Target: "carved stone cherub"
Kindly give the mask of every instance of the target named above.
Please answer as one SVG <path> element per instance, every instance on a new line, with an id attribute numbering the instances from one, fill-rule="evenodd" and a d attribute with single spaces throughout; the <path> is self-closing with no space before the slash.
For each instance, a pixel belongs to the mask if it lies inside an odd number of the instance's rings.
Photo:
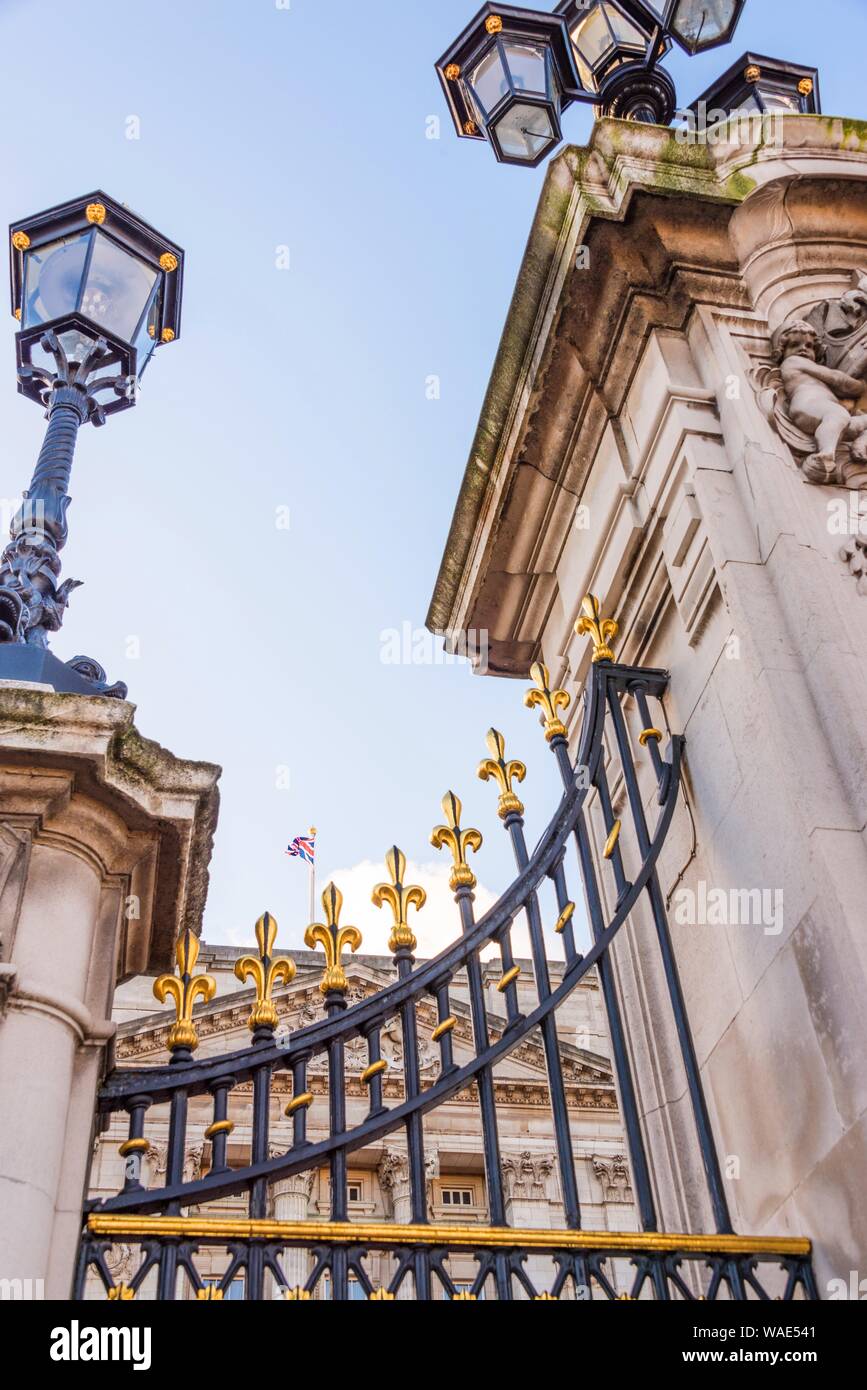
<path id="1" fill-rule="evenodd" d="M 775 335 L 773 343 L 788 407 L 788 416 L 797 428 L 815 439 L 816 451 L 808 456 L 802 469 L 810 481 L 824 483 L 836 481 L 838 447 L 844 440 L 851 444 L 850 457 L 860 462 L 867 462 L 867 413 L 856 411 L 865 383 L 843 371 L 824 365 L 824 347 L 820 333 L 812 324 L 803 319 L 789 320 Z"/>
<path id="2" fill-rule="evenodd" d="M 867 272 L 853 272 L 853 286 L 840 297 L 819 302 L 810 309 L 786 320 L 772 337 L 774 364 L 761 364 L 750 373 L 760 403 L 772 425 L 790 447 L 806 479 L 812 483 L 842 485 L 854 490 L 867 487 L 867 412 L 859 408 L 867 390 Z"/>

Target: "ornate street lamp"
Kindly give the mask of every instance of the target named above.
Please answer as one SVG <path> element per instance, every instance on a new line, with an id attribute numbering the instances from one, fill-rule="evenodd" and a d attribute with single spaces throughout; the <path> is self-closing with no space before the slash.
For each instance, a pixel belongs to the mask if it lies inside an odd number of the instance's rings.
<path id="1" fill-rule="evenodd" d="M 746 0 L 665 0 L 661 17 L 663 26 L 686 52 L 693 55 L 730 42 L 738 25 Z"/>
<path id="2" fill-rule="evenodd" d="M 573 99 L 579 80 L 573 64 L 568 32 L 561 17 L 488 2 L 436 66 L 459 136 L 489 141 L 499 162 L 535 167 L 561 141 L 560 112 L 566 93 Z"/>
<path id="3" fill-rule="evenodd" d="M 820 114 L 819 75 L 816 68 L 782 61 L 747 52 L 693 104 L 690 110 L 706 119 L 715 111 L 721 120 L 722 115 L 753 114 Z"/>
<path id="4" fill-rule="evenodd" d="M 595 93 L 596 114 L 650 123 L 669 124 L 676 110 L 676 93 L 673 81 L 665 70 L 656 65 L 671 48 L 671 40 L 666 36 L 658 15 L 642 0 L 563 0 L 557 10 L 567 21 L 577 66 L 584 88 Z"/>
<path id="5" fill-rule="evenodd" d="M 560 115 L 573 102 L 593 103 L 598 114 L 649 123 L 670 124 L 678 105 L 672 77 L 659 65 L 674 41 L 692 55 L 731 40 L 747 0 L 571 0 L 561 0 L 553 14 L 488 2 L 436 65 L 459 137 L 489 141 L 498 161 L 533 167 L 542 161 L 561 140 Z"/>
<path id="6" fill-rule="evenodd" d="M 156 347 L 174 341 L 179 334 L 184 252 L 124 207 L 99 191 L 18 222 L 10 228 L 12 310 L 20 325 L 16 340 L 19 391 L 45 408 L 49 425 L 31 483 L 11 526 L 11 540 L 0 560 L 0 677 L 50 684 L 57 691 L 126 696 L 123 683 L 109 687 L 102 667 L 84 656 L 63 664 L 47 650 L 48 634 L 60 628 L 74 579 L 58 584 L 61 566 L 58 553 L 67 540 L 68 487 L 78 430 L 85 422 L 102 425 L 108 415 L 135 405 L 142 375 Z"/>

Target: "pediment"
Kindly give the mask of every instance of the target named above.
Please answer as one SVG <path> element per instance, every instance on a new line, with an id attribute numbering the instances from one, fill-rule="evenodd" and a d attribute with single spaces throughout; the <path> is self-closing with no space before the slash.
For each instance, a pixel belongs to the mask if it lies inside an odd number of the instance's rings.
<path id="1" fill-rule="evenodd" d="M 246 989 L 227 994 L 193 1015 L 200 1040 L 198 1056 L 207 1057 L 243 1050 L 250 1038 L 247 1022 L 255 997 L 255 990 Z M 120 1025 L 115 1043 L 118 1065 L 166 1065 L 168 1033 L 173 1017 L 171 1010 L 160 1011 Z M 561 1067 L 567 1088 L 580 1088 L 587 1103 L 601 1103 L 604 1109 L 616 1106 L 611 1065 L 606 1057 L 560 1043 Z M 540 1033 L 529 1034 L 496 1068 L 495 1079 L 500 1090 L 505 1089 L 519 1104 L 526 1088 L 547 1093 L 547 1067 Z M 322 1019 L 324 1002 L 315 977 L 297 980 L 274 996 L 282 1030 L 296 1031 Z M 431 1038 L 439 1020 L 433 999 L 417 1005 L 420 1074 L 423 1086 L 432 1084 L 440 1073 L 440 1046 Z M 391 1099 L 403 1095 L 403 1044 L 400 1020 L 392 1017 L 381 1031 L 381 1054 L 389 1065 L 384 1077 L 384 1092 Z M 455 1061 L 459 1067 L 471 1061 L 474 1054 L 472 1023 L 468 1006 L 458 999 L 451 1003 L 456 1022 L 452 1035 Z M 380 993 L 384 982 L 365 967 L 348 971 L 347 999 L 349 1006 Z M 349 1094 L 369 1062 L 366 1040 L 357 1037 L 346 1044 L 345 1059 Z M 324 1055 L 311 1060 L 308 1072 L 312 1090 L 326 1087 L 327 1064 Z M 488 1026 L 493 1039 L 502 1034 L 504 1022 L 500 1017 L 488 1014 Z"/>

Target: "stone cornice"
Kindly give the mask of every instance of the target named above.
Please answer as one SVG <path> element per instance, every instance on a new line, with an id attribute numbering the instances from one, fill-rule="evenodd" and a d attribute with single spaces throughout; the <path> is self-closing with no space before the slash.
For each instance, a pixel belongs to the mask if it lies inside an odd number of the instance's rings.
<path id="1" fill-rule="evenodd" d="M 587 148 L 569 147 L 550 165 L 464 476 L 427 620 L 429 628 L 454 633 L 490 626 L 490 672 L 522 676 L 537 653 L 532 632 L 540 630 L 555 593 L 549 580 L 558 533 L 570 524 L 581 467 L 594 452 L 618 401 L 608 396 L 606 377 L 622 396 L 629 380 L 619 368 L 639 334 L 658 326 L 681 326 L 704 281 L 716 274 L 713 299 L 738 303 L 743 297 L 739 264 L 724 232 L 732 212 L 774 181 L 795 180 L 817 173 L 851 179 L 867 179 L 867 123 L 820 117 L 785 116 L 775 125 L 773 141 L 764 140 L 760 129 L 739 126 L 729 142 L 684 144 L 666 129 L 608 120 L 597 122 Z M 638 240 L 638 256 L 647 255 L 645 283 L 620 266 L 619 301 L 611 288 L 599 314 L 600 285 L 576 291 L 575 259 L 578 248 L 597 237 L 596 280 L 612 274 L 610 239 L 593 229 L 632 218 L 643 195 L 674 200 L 678 212 L 694 222 L 703 205 L 711 232 L 711 264 L 693 265 L 688 252 L 671 251 L 665 266 L 666 237 Z M 544 538 L 547 562 L 532 569 L 530 557 L 513 555 L 513 528 L 502 522 L 507 500 L 514 498 L 525 516 L 532 489 L 535 523 L 524 531 Z M 581 328 L 581 293 L 589 304 L 595 293 L 592 337 L 605 357 L 586 356 L 587 315 Z M 654 214 L 667 229 L 678 224 L 672 208 Z M 625 315 L 633 314 L 630 342 L 623 343 Z M 488 571 L 504 575 L 483 592 Z M 499 614 L 507 636 L 499 640 L 494 615 Z M 504 558 L 491 560 L 496 547 L 504 548 Z M 561 319 L 569 310 L 573 324 Z"/>

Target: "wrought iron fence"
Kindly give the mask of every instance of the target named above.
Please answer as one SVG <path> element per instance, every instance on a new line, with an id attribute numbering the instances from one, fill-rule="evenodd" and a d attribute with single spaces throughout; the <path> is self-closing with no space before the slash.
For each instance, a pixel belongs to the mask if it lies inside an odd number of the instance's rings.
<path id="1" fill-rule="evenodd" d="M 248 1048 L 196 1061 L 195 1001 L 213 999 L 217 982 L 196 970 L 199 942 L 187 931 L 177 945 L 178 973 L 156 981 L 157 998 L 175 1003 L 169 1066 L 113 1070 L 99 1096 L 101 1115 L 128 1112 L 127 1177 L 118 1195 L 86 1205 L 75 1296 L 83 1298 L 89 1273 L 97 1275 L 110 1299 L 130 1299 L 152 1285 L 157 1299 L 176 1299 L 184 1277 L 196 1299 L 221 1299 L 243 1280 L 244 1298 L 305 1300 L 327 1289 L 334 1300 L 529 1298 L 816 1298 L 808 1240 L 735 1236 L 655 867 L 676 809 L 684 739 L 665 739 L 650 710 L 667 691 L 667 672 L 618 664 L 609 644 L 618 630 L 589 596 L 577 629 L 593 639 L 593 657 L 576 757 L 571 759 L 561 714 L 571 703 L 567 692 L 552 688 L 546 667 L 535 664 L 525 704 L 538 711 L 565 790 L 552 820 L 532 853 L 525 839 L 524 808 L 514 787 L 525 779 L 525 765 L 507 757 L 502 736 L 492 729 L 478 776 L 496 785 L 499 815 L 515 853 L 516 878 L 478 923 L 474 915 L 475 875 L 468 859 L 483 844 L 479 830 L 462 825 L 462 802 L 449 791 L 431 842 L 452 855 L 450 883 L 460 917 L 461 937 L 434 959 L 416 968 L 410 910 L 424 907 L 424 890 L 404 882 L 406 859 L 396 846 L 385 856 L 390 879 L 374 888 L 374 902 L 391 910 L 396 982 L 348 1009 L 344 955 L 362 943 L 357 928 L 341 924 L 342 894 L 330 883 L 322 896 L 325 921 L 307 927 L 306 945 L 324 950 L 324 1019 L 279 1038 L 273 991 L 294 979 L 295 963 L 275 954 L 276 925 L 267 913 L 257 925 L 258 954 L 238 960 L 236 973 L 256 986 Z M 661 1232 L 609 947 L 642 896 L 649 904 L 683 1065 L 716 1232 L 703 1235 Z M 558 1008 L 594 967 L 603 992 L 641 1231 L 618 1233 L 583 1230 L 556 1021 Z M 517 1230 L 506 1223 L 494 1069 L 538 1029 L 544 1049 L 566 1229 L 558 1231 Z M 478 1097 L 490 1226 L 433 1225 L 428 1221 L 423 1116 L 471 1086 Z M 404 1129 L 409 1163 L 411 1222 L 405 1226 L 348 1220 L 347 1155 Z M 326 1165 L 331 1173 L 328 1221 L 279 1222 L 268 1217 L 268 1185 Z M 213 1100 L 208 1174 L 188 1182 L 184 1176 L 189 1101 L 205 1095 Z M 252 1145 L 248 1164 L 230 1169 L 227 1159 L 230 1096 L 252 1085 Z M 141 1180 L 149 1110 L 168 1106 L 170 1118 L 165 1180 L 147 1188 Z M 368 1113 L 356 1124 L 347 1123 L 345 1048 L 360 1038 L 367 1047 Z M 382 1034 L 397 1018 L 403 1034 L 404 1095 L 397 1104 L 384 1103 Z M 290 1073 L 292 1142 L 275 1157 L 268 1149 L 273 1077 Z M 522 914 L 529 932 L 537 1004 L 527 1013 L 520 1009 L 511 929 Z M 416 1005 L 432 998 L 437 1010 L 438 1075 L 423 1086 L 419 1068 Z M 328 1063 L 328 1136 L 308 1138 L 308 1067 L 319 1056 Z M 458 974 L 467 981 L 474 1042 L 472 1059 L 459 1063 L 453 1049 L 451 992 Z M 653 760 L 659 809 L 654 826 L 648 825 L 624 703 L 631 701 L 641 727 L 635 742 Z M 492 1034 L 485 1005 L 480 953 L 492 946 L 499 951 L 506 1026 Z M 636 871 L 628 875 L 606 762 L 606 748 L 616 754 L 634 837 Z M 576 847 L 593 944 L 584 953 L 577 948 L 566 862 L 570 841 Z M 553 883 L 565 963 L 561 979 L 551 981 L 539 890 Z M 140 1249 L 140 1264 L 127 1283 L 115 1282 L 106 1256 L 120 1240 Z M 246 1219 L 188 1213 L 231 1194 L 245 1194 Z M 196 1255 L 211 1246 L 226 1250 L 225 1271 L 216 1283 L 201 1275 Z M 287 1274 L 286 1254 L 296 1248 L 313 1254 L 303 1285 Z M 587 809 L 596 794 L 607 838 L 595 855 Z M 475 1258 L 474 1278 L 457 1283 L 448 1260 L 457 1253 Z M 389 1277 L 375 1286 L 370 1256 L 389 1255 Z M 525 1267 L 530 1253 L 547 1261 L 546 1288 Z M 629 1268 L 628 1293 L 613 1270 Z M 596 865 L 612 876 L 606 895 Z"/>

